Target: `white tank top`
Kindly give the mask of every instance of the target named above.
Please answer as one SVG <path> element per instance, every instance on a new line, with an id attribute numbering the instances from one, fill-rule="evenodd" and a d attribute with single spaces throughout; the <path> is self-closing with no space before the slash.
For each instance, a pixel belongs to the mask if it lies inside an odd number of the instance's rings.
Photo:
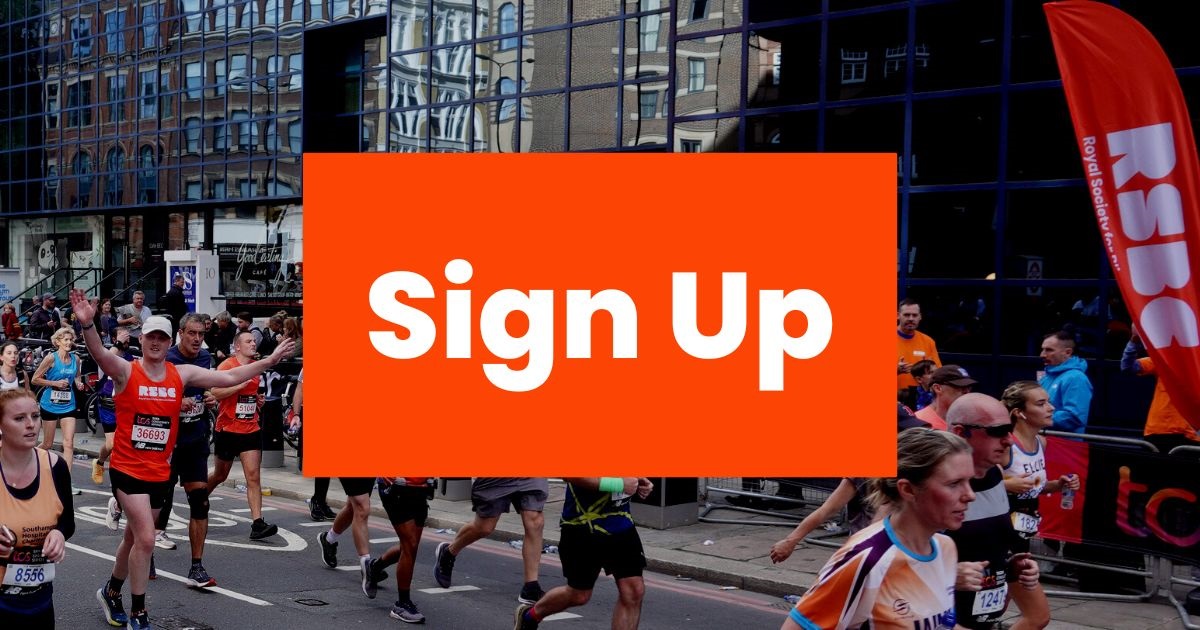
<path id="1" fill-rule="evenodd" d="M 21 388 L 21 378 L 19 373 L 16 373 L 12 381 L 5 381 L 1 375 L 0 377 L 0 391 L 19 389 Z"/>
<path id="2" fill-rule="evenodd" d="M 1036 485 L 1029 490 L 1017 495 L 1017 499 L 1036 499 L 1044 489 L 1047 480 L 1045 469 L 1046 465 L 1044 451 L 1041 439 L 1037 440 L 1036 450 L 1032 453 L 1026 452 L 1016 440 L 1014 435 L 1014 442 L 1010 448 L 1011 460 L 1005 471 L 1006 475 L 1023 475 L 1032 473 L 1036 481 Z"/>

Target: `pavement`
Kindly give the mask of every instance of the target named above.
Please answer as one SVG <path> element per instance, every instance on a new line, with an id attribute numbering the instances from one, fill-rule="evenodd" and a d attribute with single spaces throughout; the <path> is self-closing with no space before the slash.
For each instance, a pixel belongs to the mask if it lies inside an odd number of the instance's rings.
<path id="1" fill-rule="evenodd" d="M 802 594 L 814 581 L 817 573 L 835 549 L 801 542 L 788 560 L 774 565 L 768 556 L 771 546 L 790 531 L 803 509 L 759 514 L 730 510 L 725 493 L 708 489 L 709 485 L 728 489 L 727 480 L 706 482 L 702 478 L 698 513 L 707 511 L 711 518 L 740 521 L 736 523 L 698 522 L 668 529 L 639 528 L 649 569 L 678 579 L 700 581 L 725 590 L 738 589 L 779 596 Z M 1150 630 L 1188 628 L 1162 592 L 1148 601 L 1122 602 L 1070 597 L 1050 597 L 1051 630 L 1085 630 L 1091 628 Z M 264 468 L 261 473 L 264 494 L 303 501 L 312 495 L 313 482 L 298 471 L 294 451 L 286 445 L 283 467 Z M 449 500 L 439 496 L 431 501 L 426 530 L 457 530 L 473 519 L 470 500 Z M 551 480 L 550 498 L 544 511 L 548 516 L 544 535 L 545 545 L 558 545 L 558 531 L 554 517 L 561 512 L 566 486 L 559 480 Z M 524 538 L 520 520 L 514 516 L 502 517 L 491 537 L 501 541 L 518 541 Z M 104 438 L 84 433 L 75 435 L 76 452 L 95 456 Z M 334 510 L 344 505 L 345 496 L 336 480 L 330 486 L 327 501 Z M 236 462 L 224 486 L 236 488 L 245 481 Z M 92 483 L 80 470 L 75 471 L 76 485 L 87 488 Z M 372 503 L 373 515 L 386 520 L 386 515 L 377 501 Z M 1179 577 L 1189 577 L 1189 570 L 1182 566 L 1175 571 Z M 1183 597 L 1189 589 L 1177 585 L 1176 597 Z M 1193 616 L 1191 629 L 1200 628 L 1200 618 Z M 1047 590 L 1071 590 L 1060 586 L 1047 584 Z M 839 544 L 844 538 L 833 538 Z"/>

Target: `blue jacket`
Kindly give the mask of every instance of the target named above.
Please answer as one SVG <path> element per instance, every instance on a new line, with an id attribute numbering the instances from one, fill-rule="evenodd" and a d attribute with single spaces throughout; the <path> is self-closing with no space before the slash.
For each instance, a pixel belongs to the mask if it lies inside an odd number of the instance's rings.
<path id="1" fill-rule="evenodd" d="M 1047 367 L 1040 384 L 1048 393 L 1050 402 L 1055 408 L 1051 430 L 1080 433 L 1085 431 L 1092 398 L 1093 388 L 1086 374 L 1087 363 L 1076 355 L 1059 365 Z"/>

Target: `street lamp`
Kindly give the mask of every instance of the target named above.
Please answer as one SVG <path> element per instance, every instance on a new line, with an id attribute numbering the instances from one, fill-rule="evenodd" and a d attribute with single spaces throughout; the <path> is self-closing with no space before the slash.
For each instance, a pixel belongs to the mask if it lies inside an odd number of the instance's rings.
<path id="1" fill-rule="evenodd" d="M 497 103 L 495 117 L 496 141 L 497 153 L 503 153 L 499 139 L 500 135 L 501 111 L 505 100 L 503 99 Z M 501 75 L 502 70 L 505 65 L 516 63 L 517 59 L 506 61 L 499 61 L 486 54 L 481 53 L 477 53 L 476 58 L 491 62 L 497 66 L 497 74 Z M 514 96 L 516 100 L 516 122 L 515 129 L 519 129 L 520 117 L 519 82 L 515 82 L 517 86 L 514 89 Z M 534 63 L 535 59 L 531 58 L 519 59 L 520 63 Z"/>

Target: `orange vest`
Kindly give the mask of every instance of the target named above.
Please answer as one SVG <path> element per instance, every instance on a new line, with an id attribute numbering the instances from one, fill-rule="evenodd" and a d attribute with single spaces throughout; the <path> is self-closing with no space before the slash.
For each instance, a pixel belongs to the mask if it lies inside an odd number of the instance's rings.
<path id="1" fill-rule="evenodd" d="M 19 500 L 13 497 L 6 487 L 0 489 L 0 519 L 14 534 L 15 542 L 9 554 L 0 558 L 0 581 L 5 585 L 1 588 L 6 595 L 30 596 L 53 582 L 53 563 L 49 563 L 42 554 L 41 550 L 48 533 L 54 529 L 64 509 L 56 491 L 48 452 L 35 447 L 34 452 L 38 467 L 38 475 L 34 482 L 38 487 L 35 495 L 28 500 Z"/>
<path id="2" fill-rule="evenodd" d="M 183 382 L 175 365 L 164 361 L 166 376 L 162 381 L 152 381 L 142 368 L 142 359 L 131 363 L 130 376 L 122 391 L 114 396 L 117 424 L 111 461 L 111 468 L 143 481 L 152 482 L 163 482 L 170 480 L 170 462 L 177 437 L 183 390 Z"/>
<path id="3" fill-rule="evenodd" d="M 247 381 L 240 389 L 230 396 L 218 401 L 218 417 L 216 421 L 216 431 L 244 434 L 259 431 L 258 418 L 257 393 L 261 377 L 255 376 Z M 222 371 L 232 369 L 242 365 L 236 357 L 230 357 L 221 363 L 217 369 Z"/>
<path id="4" fill-rule="evenodd" d="M 1196 431 L 1172 403 L 1161 378 L 1158 378 L 1148 413 L 1144 430 L 1144 435 L 1164 435 L 1177 434 L 1182 435 L 1193 441 L 1200 442 L 1196 435 Z M 1143 375 L 1156 375 L 1157 371 L 1153 360 L 1148 357 L 1138 359 Z"/>

